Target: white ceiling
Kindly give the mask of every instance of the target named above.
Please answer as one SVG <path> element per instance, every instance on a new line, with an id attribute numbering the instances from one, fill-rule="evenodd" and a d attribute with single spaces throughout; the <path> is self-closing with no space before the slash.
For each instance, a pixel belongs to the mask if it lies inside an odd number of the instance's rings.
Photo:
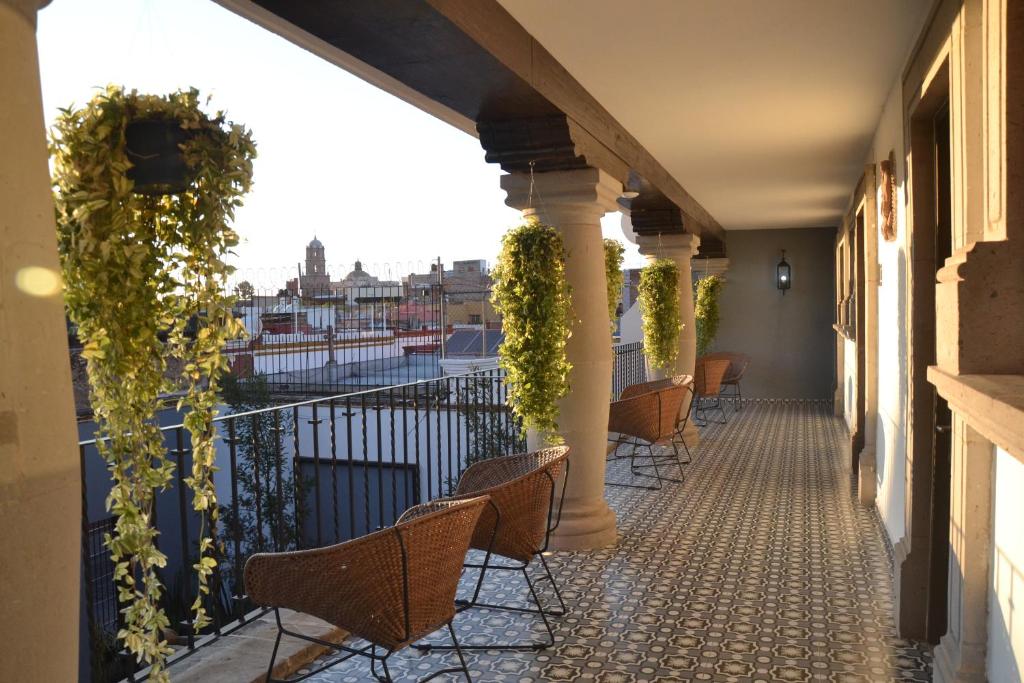
<path id="1" fill-rule="evenodd" d="M 927 0 L 573 0 L 499 0 L 502 4 L 727 229 L 781 228 L 837 225 L 861 170 L 882 109 L 933 1 Z"/>

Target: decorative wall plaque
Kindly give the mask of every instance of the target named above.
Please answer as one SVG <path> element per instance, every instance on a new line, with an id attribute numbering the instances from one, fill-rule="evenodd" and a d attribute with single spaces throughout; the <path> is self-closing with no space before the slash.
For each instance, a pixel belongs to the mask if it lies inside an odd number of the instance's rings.
<path id="1" fill-rule="evenodd" d="M 897 188 L 895 166 L 895 157 L 894 152 L 890 151 L 889 158 L 880 162 L 881 198 L 881 230 L 883 237 L 886 241 L 894 241 L 896 237 Z"/>

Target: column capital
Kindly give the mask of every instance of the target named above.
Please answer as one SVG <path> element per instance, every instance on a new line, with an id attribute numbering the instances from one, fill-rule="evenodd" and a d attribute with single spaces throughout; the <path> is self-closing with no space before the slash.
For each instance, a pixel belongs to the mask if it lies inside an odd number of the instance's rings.
<path id="1" fill-rule="evenodd" d="M 52 0 L 0 0 L 0 5 L 5 5 L 10 7 L 17 13 L 25 18 L 33 28 L 36 26 L 36 16 L 38 11 L 50 3 Z"/>
<path id="2" fill-rule="evenodd" d="M 523 211 L 524 215 L 536 215 L 546 223 L 545 215 L 553 210 L 569 209 L 602 215 L 619 209 L 617 201 L 622 192 L 622 183 L 601 169 L 588 167 L 580 169 L 553 171 L 533 174 L 533 191 L 530 197 L 531 177 L 530 173 L 511 173 L 500 178 L 501 188 L 507 192 L 506 205 Z"/>
<path id="3" fill-rule="evenodd" d="M 637 243 L 641 254 L 650 258 L 669 258 L 680 264 L 684 264 L 689 271 L 690 259 L 697 253 L 700 243 L 700 237 L 692 234 L 676 234 L 662 235 L 642 234 L 637 236 Z"/>
<path id="4" fill-rule="evenodd" d="M 730 264 L 728 258 L 710 258 L 695 256 L 691 261 L 692 269 L 694 273 L 698 274 L 702 277 L 711 275 L 722 276 L 727 272 Z"/>

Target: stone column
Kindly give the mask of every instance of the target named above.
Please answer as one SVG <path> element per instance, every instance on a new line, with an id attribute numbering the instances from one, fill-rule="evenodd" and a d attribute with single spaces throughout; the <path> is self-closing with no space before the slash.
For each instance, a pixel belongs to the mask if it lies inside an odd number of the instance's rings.
<path id="1" fill-rule="evenodd" d="M 501 185 L 508 195 L 506 204 L 523 211 L 524 216 L 536 215 L 543 223 L 556 227 L 562 235 L 567 252 L 566 275 L 573 292 L 573 315 L 572 336 L 567 345 L 568 360 L 573 366 L 569 376 L 570 392 L 560 403 L 559 431 L 572 450 L 571 465 L 560 525 L 551 542 L 552 549 L 579 550 L 608 546 L 616 542 L 615 516 L 604 498 L 608 416 L 613 362 L 609 329 L 603 243 L 600 220 L 605 213 L 617 210 L 616 201 L 622 190 L 621 184 L 603 171 L 594 168 L 536 173 L 531 207 L 529 194 L 530 178 L 528 174 L 514 173 L 502 177 Z"/>
<path id="2" fill-rule="evenodd" d="M 937 683 L 982 683 L 986 682 L 986 660 L 988 637 L 989 586 L 991 579 L 990 560 L 992 556 L 992 507 L 993 445 L 974 429 L 955 411 L 953 418 L 954 437 L 951 467 L 950 496 L 950 545 L 948 582 L 947 631 L 934 651 L 933 680 Z"/>
<path id="3" fill-rule="evenodd" d="M 5 539 L 0 559 L 0 599 L 4 612 L 0 636 L 6 656 L 0 657 L 0 680 L 51 681 L 78 681 L 80 566 L 81 544 L 81 496 L 76 428 L 57 251 L 53 204 L 50 192 L 35 29 L 36 10 L 42 3 L 29 0 L 0 0 L 0 117 L 0 275 L 0 503 L 0 538 Z"/>
<path id="4" fill-rule="evenodd" d="M 644 234 L 638 236 L 638 245 L 641 253 L 651 262 L 660 258 L 670 259 L 676 264 L 679 272 L 679 301 L 680 319 L 683 326 L 679 336 L 679 348 L 674 370 L 670 372 L 656 371 L 648 366 L 648 379 L 661 379 L 667 375 L 694 374 L 696 355 L 696 329 L 692 282 L 691 260 L 696 253 L 700 244 L 700 236 L 689 234 L 655 235 Z M 691 449 L 699 443 L 699 432 L 691 419 L 684 430 L 684 440 Z"/>

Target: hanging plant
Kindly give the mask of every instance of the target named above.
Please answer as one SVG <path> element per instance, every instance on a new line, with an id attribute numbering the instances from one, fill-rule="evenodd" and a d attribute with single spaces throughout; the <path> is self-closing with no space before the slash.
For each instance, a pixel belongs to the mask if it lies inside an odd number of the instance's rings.
<path id="1" fill-rule="evenodd" d="M 622 269 L 623 260 L 625 248 L 617 240 L 605 238 L 604 243 L 606 278 L 610 324 L 613 334 L 616 328 L 617 310 L 624 282 L 624 275 Z"/>
<path id="2" fill-rule="evenodd" d="M 673 366 L 678 353 L 678 340 L 681 328 L 678 297 L 679 275 L 678 269 L 673 261 L 666 259 L 658 259 L 641 270 L 639 284 L 639 298 L 645 354 L 652 368 L 659 369 L 667 369 Z"/>
<path id="3" fill-rule="evenodd" d="M 505 370 L 509 404 L 514 414 L 521 419 L 524 431 L 529 428 L 537 430 L 550 442 L 557 440 L 558 400 L 568 393 L 568 376 L 571 366 L 566 357 L 566 343 L 570 335 L 570 294 L 564 269 L 566 255 L 561 236 L 554 228 L 532 219 L 508 232 L 502 237 L 502 248 L 493 272 L 492 302 L 502 318 L 504 340 L 499 349 L 499 364 Z"/>
<path id="4" fill-rule="evenodd" d="M 697 357 L 703 356 L 707 353 L 719 327 L 719 315 L 718 300 L 723 282 L 718 275 L 709 275 L 698 280 L 695 285 L 695 312 L 697 347 Z"/>
<path id="5" fill-rule="evenodd" d="M 168 681 L 164 658 L 171 651 L 161 635 L 169 621 L 159 605 L 163 590 L 156 572 L 167 560 L 156 547 L 153 520 L 155 494 L 169 486 L 174 470 L 153 417 L 167 394 L 181 392 L 178 409 L 189 409 L 183 422 L 191 434 L 192 470 L 188 479 L 201 520 L 194 627 L 197 632 L 209 622 L 202 603 L 216 563 L 211 535 L 218 516 L 212 479 L 215 452 L 213 425 L 219 382 L 228 365 L 222 351 L 225 341 L 244 335 L 244 326 L 232 316 L 226 281 L 233 269 L 225 260 L 239 239 L 229 225 L 251 183 L 255 146 L 246 128 L 226 121 L 220 111 L 212 118 L 200 109 L 198 91 L 176 92 L 165 97 L 145 95 L 111 86 L 94 97 L 83 109 L 63 109 L 52 133 L 51 146 L 59 245 L 69 312 L 84 346 L 100 451 L 114 480 L 106 505 L 116 516 L 115 531 L 105 539 L 114 564 L 123 624 L 118 636 L 140 661 L 151 664 L 150 679 Z M 164 173 L 144 168 L 142 161 L 165 164 Z M 147 147 L 146 138 L 169 138 Z"/>

